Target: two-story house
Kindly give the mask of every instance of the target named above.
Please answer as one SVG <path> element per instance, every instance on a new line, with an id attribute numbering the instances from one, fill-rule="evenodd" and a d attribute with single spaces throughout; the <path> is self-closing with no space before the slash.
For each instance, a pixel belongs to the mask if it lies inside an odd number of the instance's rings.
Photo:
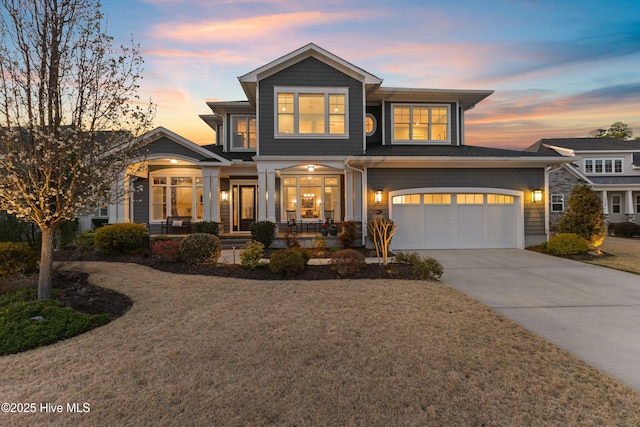
<path id="1" fill-rule="evenodd" d="M 542 139 L 525 150 L 540 153 L 555 153 L 574 158 L 573 162 L 554 167 L 549 174 L 549 204 L 551 224 L 556 224 L 564 212 L 572 188 L 579 184 L 587 184 L 602 197 L 604 214 L 608 223 L 615 223 L 628 221 L 635 222 L 640 221 L 640 153 L 640 141 L 624 141 L 613 138 L 555 138 L 553 139 Z"/>
<path id="2" fill-rule="evenodd" d="M 319 223 L 330 217 L 334 222 L 357 221 L 366 239 L 366 222 L 377 216 L 389 217 L 399 226 L 392 242 L 392 249 L 445 248 L 520 248 L 547 240 L 548 224 L 546 167 L 570 161 L 557 154 L 505 150 L 465 145 L 465 114 L 493 92 L 489 90 L 470 90 L 384 87 L 380 78 L 311 43 L 238 78 L 247 100 L 207 103 L 212 113 L 200 116 L 216 133 L 216 144 L 201 147 L 161 127 L 147 134 L 150 141 L 147 172 L 132 185 L 142 189 L 119 205 L 110 207 L 110 222 L 131 221 L 148 224 L 153 233 L 168 215 L 189 215 L 194 220 L 224 221 L 224 233 L 245 234 L 254 220 L 268 220 L 285 226 L 288 217 L 295 217 L 304 232 L 316 233 Z"/>

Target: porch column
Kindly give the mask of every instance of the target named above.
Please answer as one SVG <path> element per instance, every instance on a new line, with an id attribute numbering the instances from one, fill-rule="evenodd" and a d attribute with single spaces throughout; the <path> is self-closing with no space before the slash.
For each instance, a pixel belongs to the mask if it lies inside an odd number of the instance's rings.
<path id="1" fill-rule="evenodd" d="M 634 207 L 632 194 L 632 190 L 627 190 L 626 192 L 625 203 L 625 213 L 627 221 L 633 222 L 633 221 L 635 217 Z"/>
<path id="2" fill-rule="evenodd" d="M 113 193 L 121 196 L 116 200 L 112 200 L 108 207 L 109 224 L 118 223 L 130 222 L 130 218 L 129 216 L 130 212 L 129 199 L 130 201 L 129 192 L 129 188 L 128 181 L 125 177 L 125 172 L 119 173 L 117 182 L 112 185 Z"/>
<path id="3" fill-rule="evenodd" d="M 266 177 L 267 173 L 265 169 L 259 169 L 258 172 L 258 221 L 263 221 L 267 220 L 267 213 L 266 204 L 267 198 Z"/>
<path id="4" fill-rule="evenodd" d="M 275 200 L 276 196 L 275 183 L 275 170 L 267 170 L 266 174 L 267 188 L 267 195 L 266 193 L 267 201 L 267 220 L 271 222 L 277 222 L 276 219 Z"/>
<path id="5" fill-rule="evenodd" d="M 354 221 L 354 175 L 352 169 L 345 169 L 345 214 L 344 221 Z"/>
<path id="6" fill-rule="evenodd" d="M 607 192 L 606 190 L 602 190 L 602 195 L 603 211 L 604 215 L 609 215 L 608 198 Z"/>
<path id="7" fill-rule="evenodd" d="M 354 203 L 353 201 L 354 209 L 354 221 L 362 221 L 363 214 L 362 211 L 362 205 L 361 201 L 363 198 L 362 177 L 362 173 L 356 172 L 354 175 L 354 185 L 355 189 L 354 194 Z"/>

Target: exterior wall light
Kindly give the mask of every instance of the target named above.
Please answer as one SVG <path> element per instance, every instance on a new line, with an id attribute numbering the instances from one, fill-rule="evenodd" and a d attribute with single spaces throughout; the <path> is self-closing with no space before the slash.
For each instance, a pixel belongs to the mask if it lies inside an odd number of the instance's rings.
<path id="1" fill-rule="evenodd" d="M 535 189 L 537 190 L 533 190 L 531 194 L 532 201 L 533 203 L 537 203 L 542 202 L 543 198 L 541 189 Z"/>
<path id="2" fill-rule="evenodd" d="M 375 204 L 379 204 L 382 203 L 382 190 L 376 190 L 374 194 L 374 202 Z"/>
<path id="3" fill-rule="evenodd" d="M 221 200 L 226 202 L 227 200 L 228 202 L 228 192 L 224 190 L 222 190 L 221 193 Z"/>

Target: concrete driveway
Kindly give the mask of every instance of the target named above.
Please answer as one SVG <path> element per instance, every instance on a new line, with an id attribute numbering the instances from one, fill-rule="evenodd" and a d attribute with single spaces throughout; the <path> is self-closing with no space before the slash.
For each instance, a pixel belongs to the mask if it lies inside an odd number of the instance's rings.
<path id="1" fill-rule="evenodd" d="M 418 251 L 421 255 L 436 258 L 444 267 L 443 282 L 451 285 L 553 343 L 577 356 L 596 368 L 616 378 L 640 391 L 640 276 L 633 274 L 559 258 L 524 250 L 508 249 L 484 250 L 428 250 Z"/>

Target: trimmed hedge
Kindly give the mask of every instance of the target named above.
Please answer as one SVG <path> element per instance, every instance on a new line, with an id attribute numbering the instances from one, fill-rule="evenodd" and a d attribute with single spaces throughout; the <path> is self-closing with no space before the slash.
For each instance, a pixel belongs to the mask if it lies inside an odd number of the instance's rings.
<path id="1" fill-rule="evenodd" d="M 589 244 L 586 239 L 574 233 L 560 233 L 550 239 L 546 245 L 546 250 L 549 254 L 556 255 L 575 255 L 588 253 L 589 248 Z"/>
<path id="2" fill-rule="evenodd" d="M 246 268 L 251 269 L 255 269 L 262 266 L 262 258 L 264 254 L 264 245 L 259 242 L 254 241 L 249 243 L 241 250 L 240 255 L 241 265 Z"/>
<path id="3" fill-rule="evenodd" d="M 615 236 L 624 237 L 629 237 L 640 236 L 640 225 L 632 222 L 624 222 L 618 223 L 611 224 L 613 233 Z"/>
<path id="4" fill-rule="evenodd" d="M 95 231 L 95 247 L 102 253 L 110 255 L 123 254 L 135 252 L 142 249 L 143 237 L 148 231 L 145 225 L 133 223 L 118 223 L 104 226 Z"/>
<path id="5" fill-rule="evenodd" d="M 271 254 L 269 267 L 271 271 L 276 274 L 279 274 L 286 278 L 292 277 L 301 273 L 304 269 L 306 264 L 310 259 L 310 255 L 308 251 L 297 247 L 276 251 Z"/>
<path id="6" fill-rule="evenodd" d="M 264 248 L 269 248 L 273 241 L 275 232 L 275 228 L 276 224 L 272 222 L 268 221 L 259 221 L 251 224 L 250 227 L 251 232 L 252 240 L 262 243 L 264 246 Z"/>
<path id="7" fill-rule="evenodd" d="M 216 264 L 221 253 L 222 247 L 220 240 L 217 236 L 211 234 L 199 233 L 194 233 L 182 240 L 180 247 L 180 256 L 187 264 Z"/>

